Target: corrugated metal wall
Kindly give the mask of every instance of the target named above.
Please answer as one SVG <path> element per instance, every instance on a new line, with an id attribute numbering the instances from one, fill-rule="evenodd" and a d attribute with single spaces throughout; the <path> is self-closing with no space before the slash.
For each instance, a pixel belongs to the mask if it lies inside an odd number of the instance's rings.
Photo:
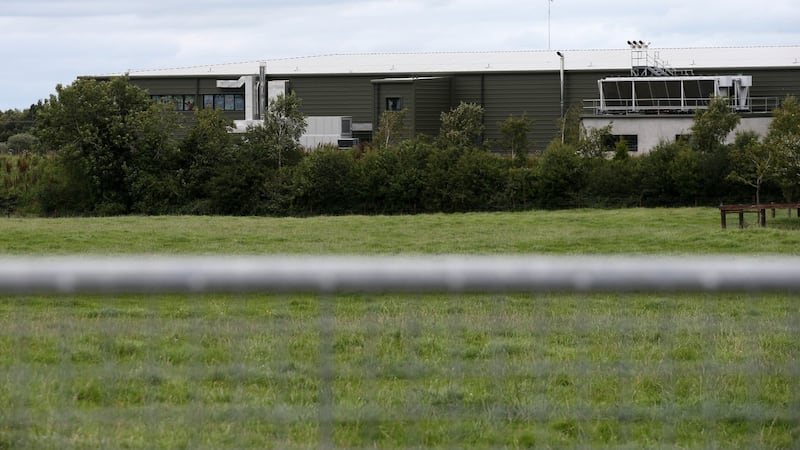
<path id="1" fill-rule="evenodd" d="M 781 99 L 788 95 L 792 95 L 796 97 L 800 97 L 800 67 L 795 70 L 770 70 L 766 69 L 754 70 L 744 70 L 742 74 L 753 75 L 753 85 L 751 88 L 751 97 L 773 97 Z"/>
<path id="2" fill-rule="evenodd" d="M 304 114 L 310 116 L 352 116 L 354 123 L 373 122 L 373 87 L 371 81 L 376 77 L 366 76 L 295 76 L 285 77 L 275 76 L 270 79 L 288 79 L 290 88 L 299 96 L 302 101 L 301 109 Z"/>
<path id="3" fill-rule="evenodd" d="M 456 106 L 462 101 L 482 104 L 485 109 L 485 138 L 492 141 L 500 140 L 499 124 L 511 115 L 518 116 L 525 113 L 535 122 L 530 138 L 535 150 L 542 150 L 558 133 L 558 123 L 560 116 L 560 74 L 558 70 L 542 72 L 427 74 L 437 79 L 400 83 L 382 82 L 375 84 L 373 80 L 385 78 L 388 74 L 354 75 L 269 75 L 272 80 L 289 80 L 289 86 L 302 100 L 302 111 L 309 116 L 352 116 L 354 123 L 371 123 L 377 128 L 377 118 L 385 107 L 385 96 L 403 97 L 404 107 L 409 109 L 408 131 L 433 135 L 438 134 L 440 113 Z M 751 97 L 769 97 L 778 100 L 789 94 L 800 97 L 800 67 L 767 69 L 707 69 L 696 73 L 701 74 L 740 73 L 754 76 Z M 157 95 L 225 93 L 244 93 L 244 89 L 220 89 L 216 87 L 216 77 L 196 77 L 156 78 L 133 78 L 134 83 Z M 585 100 L 599 99 L 597 81 L 604 77 L 629 75 L 628 71 L 598 71 L 597 70 L 565 71 L 565 111 L 572 105 L 583 105 Z M 243 112 L 225 112 L 232 119 L 243 119 Z M 422 77 L 426 74 L 393 74 L 392 77 Z"/>
<path id="4" fill-rule="evenodd" d="M 440 127 L 440 122 L 441 112 L 450 110 L 451 100 L 451 79 L 448 77 L 415 81 L 414 88 L 415 103 L 416 107 L 414 117 L 414 131 L 417 133 L 423 133 L 433 136 L 438 134 Z"/>
<path id="5" fill-rule="evenodd" d="M 405 118 L 404 124 L 405 130 L 404 137 L 409 138 L 416 134 L 415 128 L 415 118 L 413 114 L 416 110 L 416 105 L 414 95 L 414 87 L 412 83 L 407 81 L 399 81 L 395 82 L 387 81 L 380 81 L 373 84 L 374 100 L 377 105 L 373 123 L 373 130 L 377 130 L 381 115 L 387 110 L 386 106 L 388 98 L 399 98 L 401 102 L 401 108 L 409 111 Z"/>
<path id="6" fill-rule="evenodd" d="M 553 122 L 559 115 L 559 102 L 560 92 L 558 75 L 551 73 L 530 73 L 528 74 L 492 74 L 486 76 L 484 86 L 486 138 L 493 141 L 500 140 L 502 136 L 499 130 L 499 125 L 510 116 L 520 116 L 525 113 L 534 121 L 534 129 L 531 135 L 531 141 L 535 148 L 540 149 L 555 135 Z"/>

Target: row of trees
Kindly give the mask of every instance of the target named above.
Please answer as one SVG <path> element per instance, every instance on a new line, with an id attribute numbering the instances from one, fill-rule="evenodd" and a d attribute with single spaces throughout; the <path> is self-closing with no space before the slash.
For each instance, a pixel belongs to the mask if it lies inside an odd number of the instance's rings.
<path id="1" fill-rule="evenodd" d="M 0 111 L 0 153 L 5 154 L 20 154 L 35 151 L 38 147 L 38 139 L 31 132 L 34 125 L 37 112 L 43 104 L 41 102 L 23 111 L 16 110 Z"/>
<path id="2" fill-rule="evenodd" d="M 177 214 L 295 215 L 361 213 L 406 213 L 606 206 L 714 205 L 725 202 L 794 198 L 800 183 L 800 108 L 794 98 L 785 99 L 765 137 L 742 132 L 730 146 L 724 141 L 740 120 L 723 99 L 714 99 L 709 109 L 696 114 L 690 139 L 664 143 L 645 156 L 630 158 L 625 141 L 614 142 L 608 129 L 583 131 L 576 109 L 563 119 L 559 135 L 542 151 L 532 151 L 527 138 L 532 122 L 527 116 L 510 117 L 500 125 L 503 141 L 490 144 L 507 150 L 504 156 L 489 152 L 480 138 L 483 133 L 483 110 L 479 105 L 464 103 L 442 115 L 440 134 L 403 140 L 403 112 L 388 112 L 382 117 L 371 146 L 350 150 L 322 148 L 307 153 L 297 144 L 306 127 L 298 99 L 293 94 L 271 102 L 264 126 L 251 127 L 244 136 L 229 134 L 229 121 L 216 109 L 197 110 L 195 124 L 176 139 L 178 120 L 174 112 L 151 102 L 148 94 L 121 77 L 108 81 L 81 79 L 69 86 L 57 86 L 57 94 L 36 109 L 35 145 L 45 153 L 7 158 L 2 196 L 6 208 L 48 215 Z M 26 168 L 22 177 L 18 164 Z"/>

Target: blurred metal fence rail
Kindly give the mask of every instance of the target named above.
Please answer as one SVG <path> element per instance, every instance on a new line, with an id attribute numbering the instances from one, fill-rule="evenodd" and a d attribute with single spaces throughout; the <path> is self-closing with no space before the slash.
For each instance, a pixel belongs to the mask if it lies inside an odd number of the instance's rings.
<path id="1" fill-rule="evenodd" d="M 568 434 L 592 420 L 620 422 L 620 443 L 631 437 L 639 425 L 658 420 L 666 443 L 675 445 L 685 423 L 742 424 L 752 443 L 776 422 L 785 428 L 796 427 L 800 413 L 798 397 L 789 390 L 800 378 L 796 295 L 800 290 L 800 257 L 768 256 L 415 256 L 134 256 L 0 257 L 0 294 L 145 294 L 144 307 L 160 303 L 159 294 L 261 293 L 276 294 L 310 293 L 318 299 L 318 310 L 295 326 L 306 326 L 319 336 L 311 373 L 305 373 L 301 363 L 274 361 L 284 356 L 290 359 L 292 327 L 285 310 L 253 322 L 189 316 L 187 339 L 208 340 L 207 334 L 218 333 L 232 355 L 241 354 L 248 334 L 286 334 L 272 344 L 268 361 L 250 368 L 243 359 L 213 364 L 186 356 L 196 386 L 206 380 L 245 379 L 258 370 L 279 385 L 298 373 L 313 380 L 314 399 L 310 405 L 278 404 L 276 408 L 232 405 L 229 416 L 244 424 L 251 413 L 281 429 L 304 421 L 316 422 L 318 437 L 305 447 L 336 448 L 338 427 L 344 422 L 394 423 L 406 433 L 419 431 L 420 412 L 428 408 L 442 420 L 453 422 L 455 437 L 461 436 L 459 427 L 478 421 L 501 424 L 542 423 Z M 131 369 L 125 356 L 160 340 L 159 336 L 178 334 L 170 320 L 134 311 L 138 318 L 118 329 L 115 317 L 122 311 L 111 308 L 64 325 L 57 314 L 47 326 L 30 325 L 28 312 L 9 314 L 0 341 L 24 355 L 9 361 L 0 376 L 15 382 L 12 405 L 0 413 L 0 448 L 4 448 L 3 426 L 16 431 L 5 441 L 8 446 L 34 446 L 28 435 L 37 426 L 28 405 L 37 394 L 36 374 L 46 371 L 66 383 L 84 370 L 105 383 L 119 383 Z M 598 322 L 583 322 L 598 311 L 577 305 L 569 317 L 541 316 L 529 308 L 523 322 L 514 319 L 518 312 L 498 295 L 488 300 L 497 316 L 476 320 L 459 307 L 448 311 L 442 324 L 425 317 L 425 311 L 406 312 L 374 322 L 377 313 L 365 307 L 363 317 L 351 323 L 337 317 L 337 299 L 350 293 L 377 294 L 495 294 L 532 293 L 548 302 L 540 292 L 570 292 L 583 301 L 596 292 L 635 293 L 615 300 L 638 296 L 638 292 L 741 292 L 755 306 L 767 291 L 789 293 L 781 311 L 767 321 L 758 315 L 735 319 L 701 294 L 695 315 L 677 317 L 675 311 L 652 299 L 647 317 L 610 309 Z M 122 357 L 90 363 L 64 355 L 52 364 L 31 365 L 30 343 L 48 339 L 54 349 L 97 341 L 99 348 L 121 349 Z M 730 393 L 749 399 L 746 409 L 729 411 L 729 404 L 712 396 L 694 407 L 673 399 L 681 389 L 716 389 L 730 380 L 743 380 L 741 389 Z M 610 380 L 611 403 L 557 403 L 563 390 L 590 393 L 591 383 L 600 385 Z M 67 437 L 87 421 L 75 415 L 76 394 L 54 409 L 55 422 Z M 161 380 L 181 369 L 154 354 L 142 360 L 145 380 Z M 382 409 L 382 398 L 368 398 L 382 388 L 386 384 L 418 387 L 399 389 L 395 395 L 408 397 L 408 405 Z M 723 337 L 732 337 L 719 346 L 742 345 L 735 357 L 705 357 L 695 348 Z M 365 386 L 363 405 L 345 404 L 336 396 L 342 382 Z M 602 345 L 617 345 L 606 354 L 589 355 L 575 350 L 574 359 L 547 356 L 561 348 L 589 346 L 596 351 Z M 382 361 L 382 343 L 408 339 L 397 360 Z M 475 406 L 467 394 L 467 384 L 486 385 L 487 405 Z M 462 348 L 428 358 L 424 350 L 441 340 Z M 192 414 L 209 421 L 220 411 L 191 403 Z M 648 345 L 663 347 L 664 355 L 652 360 L 643 356 Z M 649 389 L 664 389 L 657 403 L 639 399 Z M 571 439 L 577 448 L 591 447 L 587 432 Z M 518 404 L 511 396 L 518 389 L 526 389 L 530 403 Z M 704 443 L 717 448 L 727 435 L 713 434 Z M 198 435 L 206 422 L 200 420 L 189 430 Z M 421 437 L 408 448 L 425 447 Z M 615 330 L 608 335 L 597 335 L 603 327 Z M 420 406 L 408 406 L 419 399 L 427 400 Z M 781 402 L 763 400 L 782 395 Z M 528 351 L 540 359 L 525 359 Z"/>
<path id="2" fill-rule="evenodd" d="M 399 292 L 507 293 L 513 292 L 570 291 L 578 292 L 605 291 L 625 292 L 638 291 L 676 292 L 685 291 L 779 291 L 800 292 L 800 258 L 771 256 L 744 257 L 738 256 L 701 257 L 599 256 L 431 256 L 359 257 L 353 256 L 179 257 L 126 256 L 122 257 L 28 257 L 0 259 L 0 293 L 75 293 L 274 292 L 278 293 L 299 292 L 329 294 L 344 292 L 360 293 Z"/>

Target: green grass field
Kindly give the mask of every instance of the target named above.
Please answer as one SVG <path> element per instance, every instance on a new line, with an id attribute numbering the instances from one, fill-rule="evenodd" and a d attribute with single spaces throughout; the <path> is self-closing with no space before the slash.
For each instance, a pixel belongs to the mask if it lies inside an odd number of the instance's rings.
<path id="1" fill-rule="evenodd" d="M 800 248 L 800 219 L 786 219 L 784 210 L 777 219 L 770 218 L 766 230 L 755 227 L 755 215 L 747 216 L 753 225 L 744 230 L 735 229 L 721 230 L 718 210 L 709 208 L 679 209 L 576 210 L 509 213 L 400 216 L 362 216 L 295 218 L 144 217 L 52 219 L 5 219 L 0 222 L 0 248 L 6 254 L 149 254 L 153 253 L 204 254 L 486 254 L 751 254 L 799 254 Z"/>
<path id="2" fill-rule="evenodd" d="M 798 448 L 800 444 L 800 302 L 796 296 L 775 294 L 553 294 L 525 295 L 399 295 L 318 297 L 305 295 L 35 296 L 3 296 L 0 303 L 0 448 L 41 448 L 382 448 Z M 800 239 L 794 219 L 770 219 L 768 229 L 721 230 L 716 209 L 603 210 L 384 217 L 329 217 L 297 219 L 180 217 L 81 219 L 5 219 L 0 222 L 0 244 L 7 255 L 76 254 L 417 254 L 421 253 L 674 254 L 798 254 Z"/>

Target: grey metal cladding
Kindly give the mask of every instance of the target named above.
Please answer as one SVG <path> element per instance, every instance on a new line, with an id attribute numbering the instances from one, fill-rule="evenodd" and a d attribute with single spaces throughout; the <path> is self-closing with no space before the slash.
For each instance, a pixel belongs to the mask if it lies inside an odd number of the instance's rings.
<path id="1" fill-rule="evenodd" d="M 414 124 L 415 132 L 427 134 L 433 136 L 439 133 L 442 111 L 448 111 L 451 107 L 451 79 L 448 77 L 428 79 L 417 80 L 414 85 L 415 99 Z"/>
<path id="2" fill-rule="evenodd" d="M 276 75 L 275 79 L 288 79 L 292 89 L 302 101 L 301 108 L 302 112 L 309 116 L 352 116 L 354 122 L 373 122 L 373 91 L 371 80 L 375 77 L 363 76 L 302 76 L 283 78 Z"/>

